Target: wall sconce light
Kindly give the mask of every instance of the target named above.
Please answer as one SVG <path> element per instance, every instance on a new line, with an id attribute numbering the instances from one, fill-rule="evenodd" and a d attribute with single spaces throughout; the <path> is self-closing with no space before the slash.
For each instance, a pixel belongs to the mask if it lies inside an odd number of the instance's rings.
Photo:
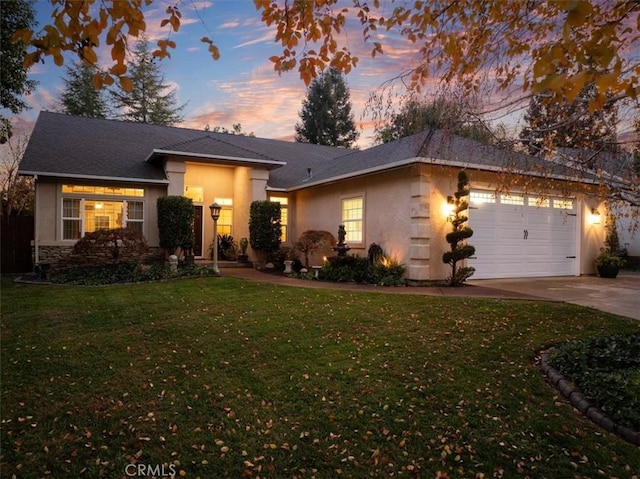
<path id="1" fill-rule="evenodd" d="M 589 220 L 590 224 L 595 225 L 599 225 L 601 221 L 601 216 L 597 208 L 592 208 L 589 216 Z"/>
<path id="2" fill-rule="evenodd" d="M 444 207 L 445 214 L 447 218 L 451 218 L 453 216 L 455 208 L 455 200 L 453 196 L 447 196 L 447 202 Z"/>

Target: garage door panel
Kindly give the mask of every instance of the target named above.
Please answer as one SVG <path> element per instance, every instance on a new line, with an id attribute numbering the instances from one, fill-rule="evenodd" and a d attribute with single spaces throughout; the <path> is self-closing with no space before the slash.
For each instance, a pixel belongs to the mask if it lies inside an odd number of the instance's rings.
<path id="1" fill-rule="evenodd" d="M 566 275 L 574 274 L 576 248 L 575 213 L 575 201 L 557 198 L 538 200 L 531 197 L 521 200 L 522 196 L 499 197 L 495 203 L 479 204 L 473 203 L 473 193 L 469 214 L 469 225 L 475 232 L 469 242 L 477 248 L 475 258 L 468 260 L 469 265 L 477 269 L 474 278 L 497 278 Z M 507 204 L 520 201 L 524 204 Z M 484 192 L 485 199 L 489 193 Z"/>

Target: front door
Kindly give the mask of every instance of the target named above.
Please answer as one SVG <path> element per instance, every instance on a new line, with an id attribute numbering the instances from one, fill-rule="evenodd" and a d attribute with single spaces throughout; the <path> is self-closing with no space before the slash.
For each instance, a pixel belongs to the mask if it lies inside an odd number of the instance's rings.
<path id="1" fill-rule="evenodd" d="M 194 233 L 195 237 L 194 254 L 195 257 L 203 257 L 203 206 L 194 206 Z"/>

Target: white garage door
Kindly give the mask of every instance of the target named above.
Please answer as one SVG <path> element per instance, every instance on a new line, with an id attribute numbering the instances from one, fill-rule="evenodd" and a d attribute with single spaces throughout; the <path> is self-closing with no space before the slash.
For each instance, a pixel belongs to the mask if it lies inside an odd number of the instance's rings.
<path id="1" fill-rule="evenodd" d="M 475 257 L 468 260 L 468 264 L 476 269 L 473 279 L 574 275 L 576 262 L 576 202 L 572 199 L 553 197 L 543 199 L 519 194 L 503 195 L 485 191 L 473 190 L 470 195 L 469 225 L 475 232 L 468 242 L 476 248 Z"/>

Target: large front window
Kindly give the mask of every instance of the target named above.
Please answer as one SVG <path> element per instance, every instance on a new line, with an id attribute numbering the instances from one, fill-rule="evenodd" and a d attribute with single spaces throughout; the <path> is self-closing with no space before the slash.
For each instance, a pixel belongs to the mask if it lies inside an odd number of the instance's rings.
<path id="1" fill-rule="evenodd" d="M 346 198 L 342 200 L 342 222 L 345 228 L 347 243 L 363 243 L 363 197 L 353 197 L 351 198 Z"/>
<path id="2" fill-rule="evenodd" d="M 111 229 L 125 227 L 134 229 L 142 234 L 144 221 L 144 203 L 138 199 L 124 199 L 112 200 L 107 196 L 128 196 L 139 197 L 144 196 L 144 189 L 102 187 L 75 185 L 63 185 L 62 191 L 65 195 L 62 199 L 62 240 L 76 240 L 88 233 L 103 229 Z"/>

